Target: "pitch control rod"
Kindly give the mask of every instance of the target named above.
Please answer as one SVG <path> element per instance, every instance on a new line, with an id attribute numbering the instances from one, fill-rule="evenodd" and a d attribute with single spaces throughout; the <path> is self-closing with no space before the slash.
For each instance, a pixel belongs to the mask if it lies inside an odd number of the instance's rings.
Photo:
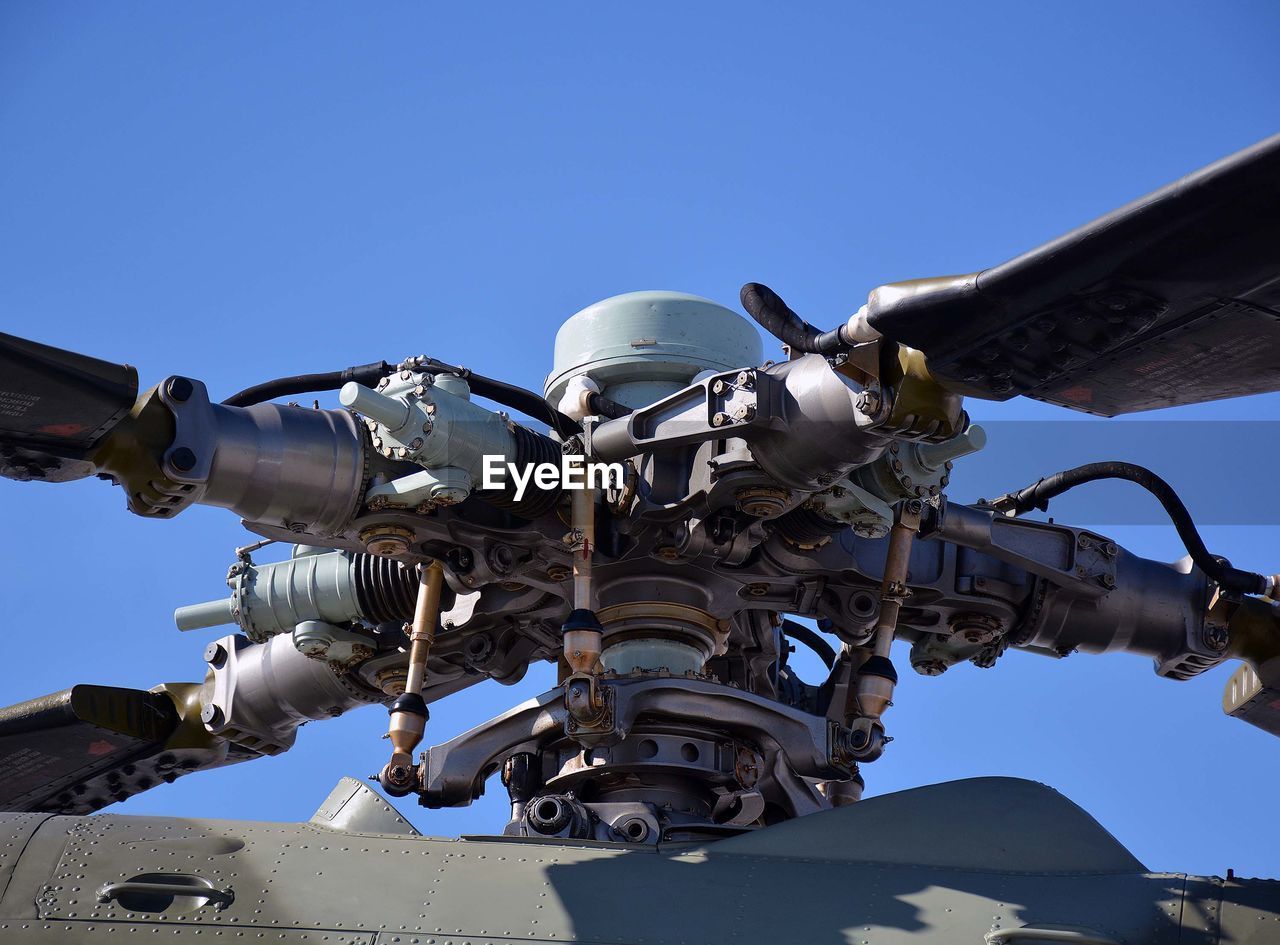
<path id="1" fill-rule="evenodd" d="M 891 704 L 898 675 L 890 659 L 891 647 L 896 634 L 900 611 L 909 591 L 907 582 L 911 552 L 924 509 L 921 500 L 913 499 L 900 503 L 895 509 L 895 520 L 891 530 L 880 594 L 880 606 L 872 643 L 872 653 L 860 667 L 854 692 L 858 719 L 852 722 L 855 740 L 860 734 L 864 745 L 878 753 L 878 747 L 872 743 L 883 739 L 882 714 Z"/>
<path id="2" fill-rule="evenodd" d="M 573 546 L 574 608 L 562 627 L 563 641 L 563 658 L 569 673 L 563 681 L 566 708 L 576 725 L 590 729 L 602 722 L 607 713 L 605 697 L 598 685 L 603 630 L 595 614 L 592 576 L 592 556 L 595 544 L 595 489 L 583 489 L 572 493 L 571 521 Z"/>
<path id="3" fill-rule="evenodd" d="M 563 646 L 564 660 L 572 674 L 584 674 L 596 672 L 602 647 L 602 632 L 594 616 L 592 561 L 595 541 L 595 489 L 582 489 L 572 493 L 571 519 L 573 544 L 574 611 L 564 627 Z"/>
<path id="4" fill-rule="evenodd" d="M 377 778 L 381 786 L 394 796 L 402 796 L 413 790 L 415 774 L 411 754 L 423 739 L 428 712 L 422 693 L 426 675 L 426 665 L 435 636 L 443 581 L 443 570 L 439 560 L 432 560 L 420 567 L 418 593 L 413 621 L 411 626 L 409 662 L 405 690 L 391 705 L 388 735 L 393 747 L 392 757 Z"/>

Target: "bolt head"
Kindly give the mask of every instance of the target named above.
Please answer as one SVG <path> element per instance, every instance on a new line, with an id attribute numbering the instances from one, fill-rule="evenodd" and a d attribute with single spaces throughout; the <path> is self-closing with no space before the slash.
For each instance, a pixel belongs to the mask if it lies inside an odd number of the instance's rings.
<path id="1" fill-rule="evenodd" d="M 197 461 L 196 455 L 189 447 L 180 447 L 174 450 L 170 457 L 170 462 L 175 469 L 181 472 L 188 472 L 195 468 Z"/>
<path id="2" fill-rule="evenodd" d="M 430 494 L 432 500 L 443 505 L 451 505 L 456 504 L 466 499 L 468 494 L 467 490 L 458 487 L 441 485 L 433 488 Z"/>
<path id="3" fill-rule="evenodd" d="M 1205 627 L 1203 636 L 1206 644 L 1211 648 L 1215 650 L 1222 650 L 1226 648 L 1229 642 L 1229 634 L 1226 627 L 1214 625 L 1209 625 Z"/>
<path id="4" fill-rule="evenodd" d="M 912 665 L 916 672 L 922 675 L 929 676 L 937 676 L 942 674 L 946 670 L 946 666 L 941 661 L 935 660 L 925 660 L 918 663 L 913 663 Z"/>
<path id="5" fill-rule="evenodd" d="M 223 712 L 220 706 L 213 703 L 209 703 L 202 707 L 201 714 L 201 719 L 204 724 L 211 727 L 215 727 L 222 723 L 223 717 Z"/>
<path id="6" fill-rule="evenodd" d="M 175 376 L 169 380 L 167 387 L 167 391 L 171 398 L 178 402 L 185 402 L 192 396 L 194 389 L 192 382 L 187 378 L 179 376 Z"/>

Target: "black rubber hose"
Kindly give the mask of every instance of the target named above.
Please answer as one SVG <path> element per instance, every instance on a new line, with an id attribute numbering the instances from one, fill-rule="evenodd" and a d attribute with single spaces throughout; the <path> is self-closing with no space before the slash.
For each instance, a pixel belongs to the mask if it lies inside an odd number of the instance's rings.
<path id="1" fill-rule="evenodd" d="M 740 300 L 747 313 L 769 332 L 793 350 L 806 353 L 834 354 L 849 350 L 851 346 L 843 339 L 839 328 L 824 332 L 802 319 L 770 288 L 760 283 L 748 283 L 741 288 Z"/>
<path id="2" fill-rule="evenodd" d="M 816 631 L 789 619 L 784 619 L 781 628 L 783 632 L 787 637 L 803 643 L 811 649 L 822 661 L 829 670 L 833 668 L 836 660 L 836 653 L 831 644 Z"/>
<path id="3" fill-rule="evenodd" d="M 593 414 L 605 417 L 609 419 L 618 419 L 631 414 L 633 409 L 617 402 L 598 393 L 591 393 L 588 398 L 590 410 Z"/>
<path id="4" fill-rule="evenodd" d="M 476 373 L 469 369 L 428 358 L 423 364 L 431 370 L 458 375 L 466 380 L 473 394 L 484 397 L 546 423 L 563 438 L 568 438 L 581 432 L 581 426 L 575 420 L 552 407 L 539 395 L 532 391 Z"/>
<path id="5" fill-rule="evenodd" d="M 374 386 L 381 378 L 395 371 L 395 366 L 382 361 L 364 365 L 351 367 L 338 371 L 297 375 L 279 378 L 247 388 L 225 399 L 222 403 L 228 406 L 245 407 L 271 400 L 281 396 L 338 389 L 348 382 L 354 381 L 366 386 Z"/>
<path id="6" fill-rule="evenodd" d="M 567 438 L 581 432 L 581 426 L 571 418 L 553 408 L 534 392 L 434 359 L 424 359 L 423 364 L 431 371 L 454 374 L 464 378 L 474 394 L 484 397 L 546 423 L 562 437 Z M 223 401 L 224 405 L 242 407 L 264 402 L 281 396 L 338 389 L 351 380 L 366 386 L 374 386 L 383 377 L 395 372 L 397 367 L 383 361 L 333 372 L 299 375 L 277 379 L 242 390 Z"/>
<path id="7" fill-rule="evenodd" d="M 1088 464 L 1051 475 L 1021 490 L 1004 495 L 990 503 L 997 509 L 1020 514 L 1035 509 L 1046 510 L 1050 500 L 1080 485 L 1094 481 L 1115 479 L 1129 481 L 1141 486 L 1157 498 L 1169 516 L 1190 557 L 1203 572 L 1225 589 L 1244 594 L 1261 594 L 1267 592 L 1270 582 L 1264 575 L 1235 568 L 1210 553 L 1201 538 L 1185 505 L 1170 485 L 1150 470 L 1134 464 L 1115 461 Z"/>

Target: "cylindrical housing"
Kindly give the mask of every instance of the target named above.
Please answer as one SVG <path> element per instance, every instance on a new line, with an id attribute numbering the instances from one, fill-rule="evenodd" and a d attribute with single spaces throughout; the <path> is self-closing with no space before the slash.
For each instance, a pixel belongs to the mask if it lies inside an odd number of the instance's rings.
<path id="1" fill-rule="evenodd" d="M 230 597 L 177 608 L 174 613 L 175 624 L 180 631 L 187 631 L 230 624 L 235 622 L 234 602 Z"/>
<path id="2" fill-rule="evenodd" d="M 296 650 L 290 637 L 281 635 L 256 645 L 238 636 L 224 637 L 216 643 L 218 654 L 201 700 L 210 716 L 204 723 L 208 730 L 264 754 L 277 754 L 292 745 L 298 727 L 308 721 L 332 718 L 352 708 L 385 699 L 381 693 L 364 692 L 348 678 L 339 678 L 324 661 L 309 658 Z"/>
<path id="3" fill-rule="evenodd" d="M 889 439 L 868 429 L 870 421 L 857 406 L 861 387 L 834 370 L 821 355 L 807 355 L 770 368 L 769 373 L 784 380 L 785 394 L 782 410 L 786 423 L 785 429 L 767 433 L 752 441 L 752 454 L 767 473 L 779 482 L 803 491 L 819 491 L 851 471 L 877 459 L 888 445 Z"/>
<path id="4" fill-rule="evenodd" d="M 299 528 L 317 536 L 335 534 L 350 521 L 359 498 L 364 475 L 363 435 L 357 428 L 355 418 L 346 411 L 313 410 L 268 403 L 241 408 L 212 404 L 214 453 L 205 491 L 199 503 L 227 508 L 248 521 Z"/>
<path id="5" fill-rule="evenodd" d="M 339 400 L 343 406 L 354 410 L 381 423 L 393 433 L 398 432 L 405 424 L 409 416 L 409 407 L 404 401 L 386 396 L 372 389 L 353 382 L 349 382 L 340 389 Z"/>
<path id="6" fill-rule="evenodd" d="M 339 625 L 360 619 L 374 622 L 409 619 L 416 583 L 412 571 L 401 564 L 363 554 L 338 551 L 318 553 L 300 553 L 285 561 L 247 566 L 232 578 L 233 592 L 230 598 L 183 607 L 175 611 L 175 622 L 181 631 L 237 623 L 251 639 L 262 640 L 275 634 L 291 632 L 299 623 L 312 620 Z"/>

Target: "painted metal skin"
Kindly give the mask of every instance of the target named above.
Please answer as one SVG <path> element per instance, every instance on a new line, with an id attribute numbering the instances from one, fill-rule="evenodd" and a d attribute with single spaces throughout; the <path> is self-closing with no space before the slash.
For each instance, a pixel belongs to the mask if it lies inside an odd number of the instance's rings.
<path id="1" fill-rule="evenodd" d="M 1003 942 L 1146 943 L 1268 943 L 1280 940 L 1280 882 L 1151 873 L 1088 815 L 1052 790 L 1029 781 L 984 777 L 887 795 L 714 843 L 665 844 L 640 851 L 617 844 L 486 837 L 421 838 L 389 806 L 360 783 L 345 778 L 308 824 L 289 824 L 102 815 L 87 818 L 37 814 L 0 815 L 0 941 L 15 944 L 184 940 L 358 943 L 362 945 L 504 945 L 515 941 L 677 945 L 681 943 L 865 943 L 879 945 Z"/>
<path id="2" fill-rule="evenodd" d="M 593 305 L 562 327 L 546 390 L 554 439 L 471 402 L 471 393 L 502 396 L 500 385 L 424 357 L 342 371 L 344 411 L 211 401 L 203 383 L 173 376 L 139 398 L 133 370 L 0 335 L 0 360 L 19 396 L 0 426 L 0 475 L 57 482 L 99 473 L 124 486 L 132 512 L 164 519 L 197 502 L 231 509 L 258 535 L 295 546 L 288 561 L 259 565 L 241 548 L 229 576 L 231 598 L 179 609 L 183 630 L 233 623 L 241 630 L 207 645 L 205 679 L 144 692 L 82 686 L 0 711 L 0 861 L 0 945 L 173 939 L 449 945 L 526 941 L 667 945 L 690 943 L 1280 943 L 1280 882 L 1151 873 L 1081 809 L 1038 783 L 996 778 L 954 782 L 860 801 L 860 767 L 881 759 L 895 671 L 887 659 L 894 638 L 911 643 L 911 668 L 932 676 L 965 659 L 988 668 L 1010 647 L 1061 657 L 1076 650 L 1141 652 L 1163 677 L 1183 680 L 1232 657 L 1247 662 L 1224 703 L 1230 713 L 1280 735 L 1280 619 L 1273 578 L 1228 588 L 1215 561 L 1148 562 L 1092 531 L 946 502 L 947 470 L 983 440 L 961 409 L 961 394 L 1002 399 L 1018 393 L 1104 414 L 1277 388 L 1271 327 L 1280 317 L 1270 239 L 1280 228 L 1280 137 L 1252 148 L 1003 267 L 966 277 L 881 287 L 845 327 L 819 334 L 753 283 L 743 305 L 791 346 L 789 361 L 763 363 L 754 328 L 719 304 L 673 292 L 632 293 Z M 307 824 L 282 824 L 85 814 L 187 773 L 287 751 L 300 724 L 391 701 L 394 731 L 419 706 L 485 678 L 517 680 L 531 661 L 564 657 L 562 685 L 392 769 L 381 783 L 430 807 L 467 805 L 500 768 L 513 805 L 502 836 L 423 838 L 368 786 L 345 778 Z M 627 466 L 626 480 L 574 503 L 558 487 L 479 489 L 482 453 L 522 464 L 556 458 L 564 451 Z M 1133 361 L 1161 360 L 1194 328 L 1202 355 L 1231 358 L 1248 326 L 1263 326 L 1246 369 L 1137 397 L 1122 382 Z M 816 618 L 841 645 L 822 684 L 809 686 L 786 667 L 787 615 Z M 1187 255 L 1212 261 L 1209 279 L 1178 279 Z M 427 562 L 435 590 L 414 598 L 415 568 Z"/>

